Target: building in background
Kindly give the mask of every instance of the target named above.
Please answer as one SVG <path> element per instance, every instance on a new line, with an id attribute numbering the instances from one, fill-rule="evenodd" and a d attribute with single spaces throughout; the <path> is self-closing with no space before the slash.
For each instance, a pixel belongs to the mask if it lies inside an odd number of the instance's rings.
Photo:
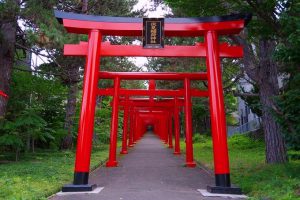
<path id="1" fill-rule="evenodd" d="M 242 98 L 238 97 L 238 108 L 237 113 L 238 125 L 234 127 L 228 127 L 228 136 L 231 136 L 235 134 L 241 134 L 249 132 L 255 131 L 261 128 L 262 124 L 261 123 L 261 117 L 258 116 L 254 113 L 253 113 L 251 109 L 247 104 Z M 239 85 L 238 86 L 239 88 L 243 88 L 243 91 L 247 92 L 251 92 L 252 88 L 253 90 L 253 85 L 247 81 L 243 79 L 239 81 Z"/>

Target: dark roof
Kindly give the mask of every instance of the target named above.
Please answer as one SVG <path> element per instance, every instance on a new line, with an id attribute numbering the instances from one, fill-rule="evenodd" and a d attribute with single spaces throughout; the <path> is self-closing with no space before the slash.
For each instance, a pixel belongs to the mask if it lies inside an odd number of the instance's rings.
<path id="1" fill-rule="evenodd" d="M 55 16 L 60 23 L 62 23 L 62 19 L 68 19 L 86 21 L 105 22 L 126 23 L 143 23 L 143 18 L 123 17 L 100 16 L 93 15 L 79 14 L 78 14 L 70 12 L 64 12 L 56 10 L 54 10 Z M 201 17 L 195 18 L 165 18 L 165 23 L 178 24 L 187 24 L 198 23 L 213 22 L 232 21 L 241 20 L 245 20 L 245 24 L 246 26 L 251 19 L 253 15 L 248 13 L 249 14 L 234 14 L 222 16 Z"/>

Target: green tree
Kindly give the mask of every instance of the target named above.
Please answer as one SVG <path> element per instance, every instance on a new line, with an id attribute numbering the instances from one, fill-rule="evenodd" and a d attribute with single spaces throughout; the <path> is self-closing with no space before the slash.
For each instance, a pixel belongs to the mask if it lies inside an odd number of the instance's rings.
<path id="1" fill-rule="evenodd" d="M 31 74 L 27 72 L 20 72 L 16 70 L 13 74 L 12 79 L 10 100 L 7 107 L 7 112 L 5 120 L 2 120 L 0 127 L 0 143 L 16 151 L 16 159 L 18 158 L 19 152 L 23 150 L 28 151 L 31 149 L 34 153 L 35 146 L 42 143 L 42 147 L 48 146 L 52 143 L 55 144 L 60 143 L 62 137 L 57 134 L 64 134 L 60 131 L 61 123 L 63 120 L 64 110 L 65 88 L 58 81 L 48 80 L 43 77 Z"/>
<path id="2" fill-rule="evenodd" d="M 286 139 L 288 148 L 296 150 L 300 150 L 300 120 L 299 116 L 300 110 L 299 102 L 300 98 L 300 71 L 299 69 L 300 57 L 299 53 L 300 49 L 300 18 L 299 14 L 300 10 L 300 5 L 299 3 L 295 6 L 290 8 L 289 12 L 282 15 L 281 20 L 281 25 L 283 29 L 284 34 L 287 35 L 286 39 L 280 41 L 277 47 L 276 58 L 281 63 L 282 67 L 282 72 L 284 72 L 285 77 L 284 82 L 284 86 L 282 90 L 282 94 L 276 98 L 277 105 L 274 109 L 274 113 L 278 122 L 281 126 Z"/>
<path id="3" fill-rule="evenodd" d="M 276 104 L 275 99 L 280 93 L 278 82 L 279 72 L 279 66 L 274 57 L 274 52 L 279 41 L 284 41 L 287 35 L 282 31 L 284 27 L 280 23 L 283 15 L 289 15 L 291 7 L 299 7 L 296 1 L 271 0 L 259 1 L 234 1 L 230 0 L 224 1 L 216 0 L 199 2 L 193 0 L 179 1 L 164 0 L 173 10 L 175 14 L 195 17 L 201 16 L 222 15 L 239 12 L 252 12 L 254 17 L 245 32 L 239 36 L 230 37 L 233 41 L 244 46 L 244 56 L 242 68 L 250 79 L 255 82 L 259 90 L 259 97 L 262 108 L 262 115 L 264 132 L 266 144 L 266 163 L 281 163 L 287 161 L 287 157 L 285 143 L 283 139 L 281 130 L 273 115 L 272 111 Z"/>
<path id="4" fill-rule="evenodd" d="M 65 58 L 62 52 L 64 43 L 76 43 L 80 40 L 87 40 L 87 36 L 80 36 L 73 34 L 67 34 L 63 27 L 58 23 L 53 14 L 53 8 L 69 12 L 103 15 L 133 16 L 140 13 L 135 13 L 131 12 L 133 5 L 137 2 L 134 0 L 129 0 L 123 1 L 119 0 L 109 1 L 83 0 L 57 1 L 53 0 L 47 1 L 25 0 L 23 1 L 1 1 L 0 6 L 1 16 L 0 20 L 1 24 L 0 51 L 0 62 L 1 66 L 0 71 L 0 89 L 9 94 L 9 89 L 12 70 L 16 60 L 15 51 L 15 47 L 46 57 L 51 63 L 47 65 L 39 66 L 33 70 L 42 73 L 50 79 L 54 79 L 58 78 L 69 88 L 66 107 L 64 128 L 67 130 L 68 134 L 61 146 L 67 148 L 72 147 L 73 140 L 73 133 L 72 133 L 76 107 L 76 102 L 78 94 L 78 84 L 81 80 L 82 74 L 84 67 L 84 60 L 76 58 Z M 123 65 L 131 70 L 135 69 L 133 64 L 124 59 L 115 58 L 107 59 L 107 68 L 104 64 L 101 69 L 117 69 Z M 0 116 L 4 116 L 6 110 L 7 100 L 0 96 Z M 104 39 L 114 42 L 127 42 L 129 40 L 109 37 Z"/>
<path id="5" fill-rule="evenodd" d="M 11 77 L 12 70 L 14 62 L 15 51 L 15 47 L 17 28 L 17 22 L 18 12 L 20 1 L 18 0 L 12 1 L 0 1 L 0 73 L 0 90 L 4 91 L 7 94 L 9 94 L 9 88 Z M 4 117 L 6 111 L 6 107 L 9 100 L 0 96 L 0 119 Z"/>

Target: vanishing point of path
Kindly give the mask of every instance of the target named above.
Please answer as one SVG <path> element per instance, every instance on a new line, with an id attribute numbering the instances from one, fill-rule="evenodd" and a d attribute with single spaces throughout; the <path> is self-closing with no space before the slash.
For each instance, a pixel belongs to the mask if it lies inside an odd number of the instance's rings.
<path id="1" fill-rule="evenodd" d="M 55 196 L 50 199 L 56 200 L 97 200 L 182 200 L 221 200 L 226 198 L 208 197 L 203 197 L 196 189 L 205 189 L 207 185 L 211 185 L 214 184 L 214 179 L 204 170 L 198 167 L 194 168 L 188 168 L 184 167 L 184 160 L 183 156 L 174 156 L 172 150 L 165 147 L 159 139 L 151 133 L 147 133 L 129 152 L 128 154 L 119 158 L 119 167 L 111 168 L 100 167 L 90 175 L 89 183 L 96 183 L 98 187 L 105 187 L 99 194 L 81 194 L 61 196 Z"/>

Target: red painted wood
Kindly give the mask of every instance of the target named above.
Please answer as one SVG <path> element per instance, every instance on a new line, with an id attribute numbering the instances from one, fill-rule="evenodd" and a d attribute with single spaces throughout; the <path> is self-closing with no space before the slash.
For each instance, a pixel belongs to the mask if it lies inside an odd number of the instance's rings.
<path id="1" fill-rule="evenodd" d="M 90 162 L 91 149 L 92 145 L 92 140 L 94 125 L 94 120 L 96 101 L 98 81 L 97 73 L 99 70 L 100 58 L 99 60 L 101 45 L 101 41 L 102 37 L 101 33 L 97 30 L 91 30 L 89 37 L 89 48 L 88 55 L 86 59 L 86 65 L 84 74 L 82 102 L 79 123 L 77 142 L 76 156 L 75 163 L 75 172 L 89 172 Z"/>
<path id="2" fill-rule="evenodd" d="M 186 166 L 189 167 L 195 167 L 196 165 L 194 161 L 193 152 L 193 143 L 192 138 L 193 140 L 192 125 L 192 107 L 190 89 L 190 80 L 186 78 L 184 81 L 185 97 L 184 96 L 185 101 L 184 105 L 185 113 L 185 122 L 186 148 Z"/>
<path id="3" fill-rule="evenodd" d="M 208 82 L 209 90 L 210 113 L 211 119 L 211 123 L 213 143 L 214 161 L 215 174 L 229 174 L 229 163 L 227 142 L 226 123 L 225 113 L 223 92 L 222 79 L 222 74 L 220 64 L 219 52 L 218 43 L 218 35 L 215 31 L 210 31 L 205 35 L 205 39 L 207 46 L 207 66 L 209 78 Z"/>
<path id="4" fill-rule="evenodd" d="M 123 120 L 123 126 L 122 143 L 122 148 L 120 153 L 122 154 L 126 154 L 128 153 L 127 148 L 127 143 L 128 127 L 128 117 L 129 113 L 128 100 L 128 96 L 126 96 L 125 99 L 124 111 Z"/>
<path id="5" fill-rule="evenodd" d="M 184 92 L 183 89 L 179 90 L 165 90 L 161 89 L 157 90 L 153 90 L 135 89 L 120 89 L 120 95 L 137 96 L 152 96 L 150 97 L 157 96 L 165 96 L 182 97 L 184 96 Z M 197 89 L 191 89 L 191 96 L 196 97 L 207 97 L 208 95 L 208 91 L 204 91 Z M 105 89 L 98 89 L 97 94 L 100 96 L 112 96 L 114 91 L 113 88 L 107 88 Z"/>
<path id="6" fill-rule="evenodd" d="M 174 126 L 175 140 L 175 144 L 174 153 L 175 155 L 179 155 L 180 153 L 180 124 L 179 113 L 178 98 L 175 98 L 174 113 Z"/>
<path id="7" fill-rule="evenodd" d="M 112 45 L 108 42 L 102 42 L 101 55 L 103 57 L 127 56 L 125 57 L 206 57 L 206 48 L 204 43 L 198 43 L 194 46 L 170 46 L 166 45 L 163 49 L 146 49 L 141 46 L 137 45 Z M 81 42 L 78 44 L 64 44 L 64 56 L 86 56 L 88 47 L 86 42 Z M 226 43 L 220 43 L 220 57 L 229 58 L 239 58 L 243 57 L 243 48 L 240 46 L 230 46 Z"/>
<path id="8" fill-rule="evenodd" d="M 114 94 L 112 104 L 113 102 L 112 109 L 111 126 L 110 141 L 109 158 L 106 164 L 107 167 L 115 167 L 119 164 L 118 163 L 116 159 L 117 142 L 118 128 L 118 123 L 119 99 L 119 95 L 120 81 L 119 77 L 116 77 L 114 80 Z"/>
<path id="9" fill-rule="evenodd" d="M 203 36 L 206 31 L 212 30 L 217 31 L 221 35 L 225 35 L 238 34 L 244 27 L 244 20 L 238 20 L 234 21 L 212 22 L 186 24 L 180 24 L 178 23 L 174 24 L 166 23 L 164 28 L 166 37 L 174 37 L 172 36 L 181 37 L 192 37 Z M 69 33 L 86 34 L 91 30 L 95 29 L 100 30 L 103 35 L 120 36 L 142 36 L 143 27 L 142 23 L 119 23 L 103 22 L 87 21 L 79 20 L 63 19 L 63 24 Z"/>
<path id="10" fill-rule="evenodd" d="M 207 80 L 207 73 L 203 72 L 193 73 L 186 73 L 166 72 L 99 72 L 99 79 L 112 79 L 117 76 L 122 80 L 147 80 L 151 79 L 156 80 L 183 80 L 187 78 L 191 80 Z"/>

